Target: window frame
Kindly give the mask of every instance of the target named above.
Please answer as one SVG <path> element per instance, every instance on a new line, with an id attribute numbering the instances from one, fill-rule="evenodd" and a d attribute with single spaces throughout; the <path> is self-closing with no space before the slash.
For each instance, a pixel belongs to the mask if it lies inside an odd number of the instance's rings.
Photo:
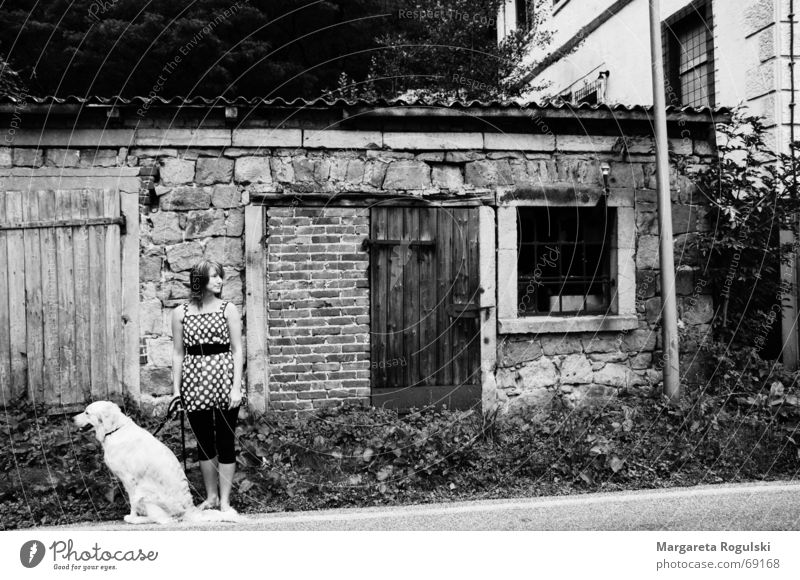
<path id="1" fill-rule="evenodd" d="M 595 206 L 603 193 L 602 188 L 591 188 L 591 191 L 574 192 L 573 197 L 545 194 L 534 199 L 515 199 L 502 202 L 497 207 L 498 227 L 498 331 L 503 334 L 524 334 L 614 331 L 637 329 L 640 323 L 636 312 L 635 265 L 635 251 L 636 235 L 633 190 L 611 192 L 607 197 L 606 204 L 615 213 L 610 249 L 610 275 L 613 281 L 610 314 L 593 314 L 571 315 L 551 314 L 536 316 L 519 316 L 518 275 L 518 207 L 556 207 Z"/>
<path id="2" fill-rule="evenodd" d="M 662 21 L 663 54 L 665 69 L 665 75 L 668 82 L 665 88 L 666 92 L 667 105 L 676 105 L 670 98 L 670 87 L 678 99 L 677 106 L 701 106 L 714 107 L 716 100 L 714 36 L 714 24 L 711 0 L 695 0 Z M 708 103 L 701 105 L 689 105 L 684 102 L 685 96 L 681 89 L 679 45 L 678 46 L 677 34 L 683 24 L 694 18 L 699 18 L 704 22 L 707 30 L 706 47 L 707 85 Z"/>

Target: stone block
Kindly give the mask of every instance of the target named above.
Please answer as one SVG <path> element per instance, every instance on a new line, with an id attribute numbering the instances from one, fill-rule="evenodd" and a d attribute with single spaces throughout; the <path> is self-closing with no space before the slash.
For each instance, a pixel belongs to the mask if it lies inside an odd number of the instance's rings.
<path id="1" fill-rule="evenodd" d="M 161 278 L 161 274 L 163 259 L 161 255 L 142 254 L 140 257 L 140 279 L 143 281 L 153 282 L 158 283 Z"/>
<path id="2" fill-rule="evenodd" d="M 395 150 L 446 150 L 481 149 L 484 145 L 483 134 L 476 132 L 465 133 L 461 132 L 383 132 L 383 147 Z"/>
<path id="3" fill-rule="evenodd" d="M 629 352 L 647 352 L 655 349 L 656 343 L 657 332 L 647 329 L 637 329 L 622 335 L 622 339 L 620 345 L 621 350 Z"/>
<path id="4" fill-rule="evenodd" d="M 203 256 L 203 249 L 199 242 L 195 241 L 188 241 L 166 247 L 166 258 L 172 272 L 182 272 L 191 269 Z"/>
<path id="5" fill-rule="evenodd" d="M 234 160 L 221 157 L 200 157 L 196 163 L 195 183 L 202 185 L 210 185 L 219 183 L 226 184 L 231 183 L 233 176 Z"/>
<path id="6" fill-rule="evenodd" d="M 636 255 L 636 266 L 637 270 L 641 270 L 656 269 L 660 267 L 660 261 L 659 236 L 653 236 L 643 235 L 638 237 L 638 247 Z"/>
<path id="7" fill-rule="evenodd" d="M 479 160 L 485 158 L 485 153 L 474 151 L 447 151 L 445 154 L 445 162 L 450 163 L 464 163 Z"/>
<path id="8" fill-rule="evenodd" d="M 226 274 L 223 285 L 222 294 L 223 299 L 227 300 L 238 306 L 242 306 L 244 296 L 243 281 L 239 272 L 235 271 L 228 271 Z"/>
<path id="9" fill-rule="evenodd" d="M 178 185 L 191 183 L 195 175 L 195 161 L 173 158 L 169 158 L 161 160 L 160 175 L 161 182 L 166 185 Z"/>
<path id="10" fill-rule="evenodd" d="M 115 167 L 118 163 L 118 151 L 115 149 L 83 149 L 80 153 L 79 165 L 82 167 Z"/>
<path id="11" fill-rule="evenodd" d="M 203 238 L 213 236 L 222 236 L 226 234 L 224 210 L 218 209 L 209 209 L 207 210 L 198 210 L 188 212 L 185 232 L 186 239 L 192 239 Z"/>
<path id="12" fill-rule="evenodd" d="M 383 145 L 383 139 L 381 131 L 328 130 L 306 130 L 303 134 L 303 147 L 310 148 L 343 149 L 380 149 Z"/>
<path id="13" fill-rule="evenodd" d="M 293 159 L 292 163 L 294 174 L 294 182 L 314 182 L 314 164 L 313 160 L 303 157 L 298 157 Z"/>
<path id="14" fill-rule="evenodd" d="M 391 162 L 386 171 L 383 188 L 387 190 L 417 190 L 429 188 L 431 185 L 431 168 L 424 162 L 413 160 L 401 160 Z"/>
<path id="15" fill-rule="evenodd" d="M 693 325 L 697 325 L 709 323 L 712 320 L 714 312 L 712 296 L 701 294 L 679 298 L 679 316 L 686 324 Z"/>
<path id="16" fill-rule="evenodd" d="M 535 133 L 522 133 L 518 134 L 506 133 L 484 133 L 484 149 L 489 150 L 516 151 L 542 151 L 551 152 L 555 147 L 555 136 L 551 134 Z"/>
<path id="17" fill-rule="evenodd" d="M 587 135 L 563 135 L 559 134 L 556 139 L 556 152 L 581 152 L 604 153 L 614 152 L 618 145 L 619 137 L 609 136 Z"/>
<path id="18" fill-rule="evenodd" d="M 542 354 L 542 348 L 537 342 L 531 341 L 507 341 L 500 344 L 498 349 L 499 367 L 511 367 L 538 359 Z"/>
<path id="19" fill-rule="evenodd" d="M 270 168 L 270 157 L 265 157 L 247 156 L 245 157 L 240 157 L 235 160 L 235 165 L 234 178 L 237 183 L 272 183 L 272 176 Z"/>
<path id="20" fill-rule="evenodd" d="M 356 184 L 361 184 L 365 179 L 365 162 L 361 159 L 349 159 L 347 165 L 345 179 L 346 182 Z M 371 183 L 374 177 L 378 177 L 373 168 L 369 177 L 366 181 Z M 381 163 L 384 173 L 385 175 L 385 164 Z M 380 187 L 380 182 L 379 184 L 375 187 Z"/>
<path id="21" fill-rule="evenodd" d="M 184 237 L 183 232 L 180 227 L 178 214 L 170 211 L 159 211 L 151 214 L 150 218 L 153 224 L 151 235 L 153 243 L 158 244 L 165 244 L 183 241 Z"/>
<path id="22" fill-rule="evenodd" d="M 45 156 L 45 166 L 58 167 L 79 167 L 80 163 L 80 151 L 76 149 L 62 149 L 47 149 Z"/>
<path id="23" fill-rule="evenodd" d="M 147 358 L 149 365 L 156 367 L 171 368 L 172 364 L 173 342 L 170 338 L 162 337 L 157 338 L 150 338 L 146 339 Z"/>
<path id="24" fill-rule="evenodd" d="M 163 334 L 162 304 L 160 299 L 152 299 L 150 300 L 144 300 L 140 301 L 140 333 L 147 334 L 159 335 Z"/>
<path id="25" fill-rule="evenodd" d="M 451 190 L 458 190 L 464 186 L 464 178 L 459 167 L 455 165 L 448 165 L 434 164 L 432 168 L 432 183 L 434 187 Z"/>
<path id="26" fill-rule="evenodd" d="M 140 369 L 140 387 L 143 394 L 154 396 L 167 396 L 173 393 L 172 372 L 171 368 L 145 366 Z M 163 409 L 160 414 L 164 413 L 167 409 Z"/>
<path id="27" fill-rule="evenodd" d="M 230 210 L 225 222 L 225 235 L 229 237 L 238 237 L 243 236 L 245 219 L 244 216 L 244 209 L 236 209 Z"/>
<path id="28" fill-rule="evenodd" d="M 500 369 L 497 373 L 497 387 L 512 394 L 518 394 L 540 388 L 554 386 L 556 385 L 558 380 L 556 368 L 552 361 L 548 358 L 541 358 L 526 364 L 520 369 Z"/>
<path id="29" fill-rule="evenodd" d="M 43 150 L 35 148 L 13 148 L 13 165 L 20 167 L 41 167 L 43 164 Z"/>
<path id="30" fill-rule="evenodd" d="M 162 210 L 172 211 L 181 210 L 187 210 L 208 209 L 211 203 L 212 191 L 208 188 L 186 187 L 178 187 L 172 189 L 170 192 L 160 197 L 159 201 L 159 205 Z"/>
<path id="31" fill-rule="evenodd" d="M 465 179 L 466 183 L 479 187 L 509 186 L 514 185 L 513 180 L 513 175 L 508 160 L 481 160 L 467 163 L 465 167 Z"/>
<path id="32" fill-rule="evenodd" d="M 562 361 L 560 366 L 561 370 L 561 384 L 576 384 L 591 383 L 593 378 L 592 367 L 585 355 L 581 354 L 567 355 Z"/>
<path id="33" fill-rule="evenodd" d="M 613 400 L 617 395 L 617 389 L 609 386 L 593 384 L 595 385 L 581 385 L 575 388 L 568 398 L 576 407 L 583 407 L 602 406 Z"/>
<path id="34" fill-rule="evenodd" d="M 636 298 L 637 302 L 643 302 L 646 298 L 651 298 L 657 294 L 660 294 L 660 272 L 657 270 L 640 270 L 636 272 L 636 284 L 637 288 L 636 293 Z"/>
<path id="35" fill-rule="evenodd" d="M 243 243 L 241 239 L 235 238 L 219 237 L 210 239 L 206 245 L 204 254 L 204 258 L 216 261 L 226 267 L 240 268 L 243 264 Z"/>
<path id="36" fill-rule="evenodd" d="M 12 151 L 10 147 L 0 147 L 0 167 L 7 168 L 12 167 L 13 163 Z"/>
<path id="37" fill-rule="evenodd" d="M 563 182 L 587 184 L 601 186 L 603 185 L 602 175 L 599 166 L 599 162 L 579 157 L 569 156 L 560 156 L 557 161 L 556 167 L 558 180 Z"/>
<path id="38" fill-rule="evenodd" d="M 385 162 L 378 159 L 370 159 L 364 164 L 363 177 L 363 183 L 364 183 L 376 188 L 381 188 L 387 174 L 388 168 L 388 164 Z M 423 162 L 419 162 L 426 167 L 428 166 Z M 427 169 L 425 170 L 429 172 L 431 170 Z"/>
<path id="39" fill-rule="evenodd" d="M 275 147 L 286 148 L 302 147 L 302 143 L 303 137 L 301 129 L 252 128 L 246 128 L 242 129 L 234 129 L 232 136 L 232 145 L 235 147 L 248 147 L 271 148 Z"/>
<path id="40" fill-rule="evenodd" d="M 291 183 L 295 181 L 292 159 L 287 157 L 272 157 L 270 160 L 270 166 L 272 178 L 275 181 L 282 183 Z"/>
<path id="41" fill-rule="evenodd" d="M 679 266 L 676 271 L 676 294 L 680 296 L 686 296 L 691 295 L 694 291 L 694 268 L 687 266 Z"/>
<path id="42" fill-rule="evenodd" d="M 645 187 L 645 173 L 641 163 L 617 162 L 611 162 L 610 167 L 609 180 L 611 187 L 631 189 L 640 189 Z"/>
<path id="43" fill-rule="evenodd" d="M 234 185 L 215 185 L 212 191 L 211 203 L 213 207 L 222 208 L 235 208 L 242 205 L 242 196 L 238 187 Z"/>
<path id="44" fill-rule="evenodd" d="M 585 353 L 606 353 L 618 350 L 618 342 L 615 334 L 605 333 L 582 339 L 583 348 Z"/>
<path id="45" fill-rule="evenodd" d="M 594 373 L 594 384 L 611 386 L 621 388 L 640 385 L 644 382 L 641 377 L 635 373 L 633 373 L 629 367 L 625 365 L 614 363 L 607 363 L 602 369 Z"/>
<path id="46" fill-rule="evenodd" d="M 645 318 L 650 323 L 654 323 L 660 320 L 662 313 L 662 305 L 660 297 L 654 297 L 646 300 L 644 305 L 645 307 Z"/>
<path id="47" fill-rule="evenodd" d="M 558 335 L 556 336 L 550 336 L 542 337 L 541 341 L 544 354 L 548 356 L 581 353 L 583 352 L 583 346 L 579 337 L 567 335 Z"/>
<path id="48" fill-rule="evenodd" d="M 536 421 L 539 417 L 544 415 L 551 407 L 555 394 L 551 389 L 543 388 L 537 388 L 522 393 L 508 399 L 507 408 L 506 412 L 509 417 L 518 416 L 522 418 L 526 421 Z"/>

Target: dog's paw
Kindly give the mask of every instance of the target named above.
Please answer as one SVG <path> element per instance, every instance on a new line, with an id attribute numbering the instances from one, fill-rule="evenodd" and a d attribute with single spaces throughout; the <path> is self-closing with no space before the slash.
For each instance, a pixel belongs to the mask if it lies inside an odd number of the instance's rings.
<path id="1" fill-rule="evenodd" d="M 124 521 L 129 524 L 142 524 L 150 522 L 149 518 L 132 514 L 124 515 Z"/>

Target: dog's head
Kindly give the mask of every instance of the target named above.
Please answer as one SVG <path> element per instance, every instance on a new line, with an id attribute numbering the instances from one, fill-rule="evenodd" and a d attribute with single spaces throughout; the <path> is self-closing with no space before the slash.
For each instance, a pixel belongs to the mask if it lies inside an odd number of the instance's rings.
<path id="1" fill-rule="evenodd" d="M 83 432 L 94 427 L 96 439 L 101 442 L 105 439 L 105 435 L 115 430 L 131 420 L 123 414 L 118 405 L 109 401 L 96 401 L 87 406 L 83 412 L 75 416 L 73 421 Z"/>

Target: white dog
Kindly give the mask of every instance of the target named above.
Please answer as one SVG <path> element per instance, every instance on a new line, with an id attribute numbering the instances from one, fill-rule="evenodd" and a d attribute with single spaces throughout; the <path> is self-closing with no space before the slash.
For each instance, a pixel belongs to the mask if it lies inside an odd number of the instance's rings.
<path id="1" fill-rule="evenodd" d="M 117 405 L 108 401 L 97 401 L 87 406 L 84 412 L 74 417 L 75 425 L 84 430 L 94 427 L 96 439 L 103 445 L 105 464 L 121 481 L 129 498 L 131 512 L 123 518 L 127 523 L 138 524 L 154 522 L 163 524 L 178 519 L 190 521 L 240 521 L 240 516 L 215 510 L 200 510 L 193 505 L 186 476 L 176 457 L 165 445 L 123 413 Z"/>

